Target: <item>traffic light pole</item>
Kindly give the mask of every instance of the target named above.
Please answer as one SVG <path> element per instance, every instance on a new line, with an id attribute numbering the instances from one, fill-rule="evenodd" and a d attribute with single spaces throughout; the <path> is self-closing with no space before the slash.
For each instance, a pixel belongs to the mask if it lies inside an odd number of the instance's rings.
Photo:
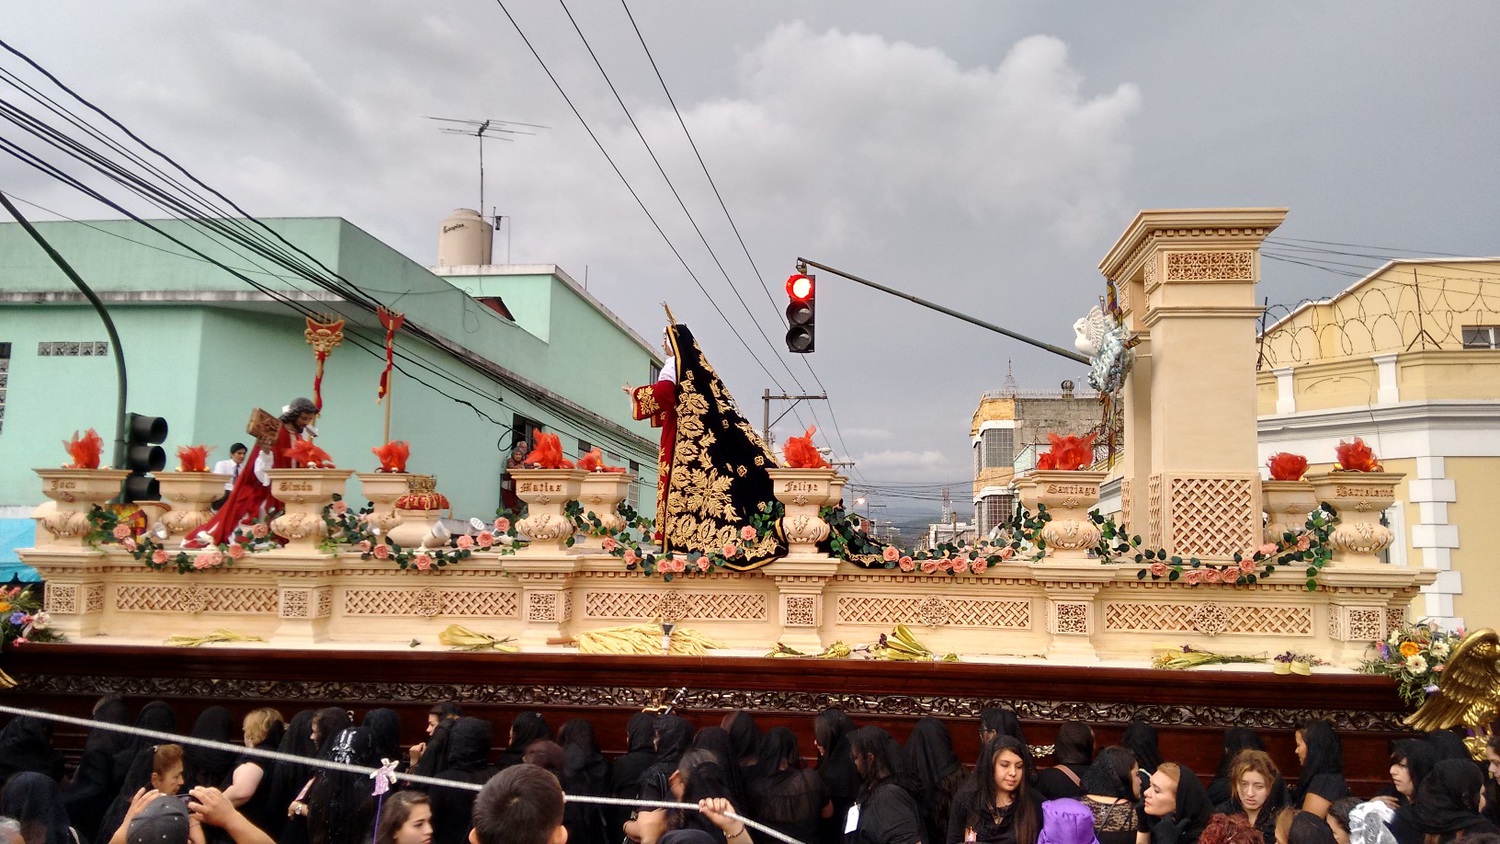
<path id="1" fill-rule="evenodd" d="M 973 324 L 1071 360 L 1088 365 L 1092 362 L 1089 358 L 1079 353 L 1016 333 L 988 322 L 907 293 L 811 260 L 799 257 L 796 264 L 798 273 L 805 273 L 807 267 L 814 267 L 837 275 L 883 292 Z"/>
<path id="2" fill-rule="evenodd" d="M 123 352 L 117 332 L 110 316 L 100 299 L 64 259 L 20 212 L 4 193 L 0 191 L 0 202 L 92 304 L 103 321 L 112 349 L 117 373 L 117 405 L 114 453 L 112 465 L 117 468 L 124 468 L 126 461 L 127 377 Z"/>

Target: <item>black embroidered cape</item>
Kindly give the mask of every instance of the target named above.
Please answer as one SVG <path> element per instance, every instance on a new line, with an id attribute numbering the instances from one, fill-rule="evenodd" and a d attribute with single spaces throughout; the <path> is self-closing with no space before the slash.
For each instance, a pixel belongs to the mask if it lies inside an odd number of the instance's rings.
<path id="1" fill-rule="evenodd" d="M 742 414 L 685 325 L 675 324 L 667 330 L 677 368 L 676 433 L 671 459 L 664 525 L 660 525 L 664 552 L 718 552 L 731 541 L 741 547 L 746 557 L 731 562 L 732 569 L 753 570 L 787 553 L 778 529 L 746 545 L 741 539 L 741 529 L 750 525 L 752 515 L 767 511 L 775 502 L 769 468 L 779 465 L 761 438 Z"/>

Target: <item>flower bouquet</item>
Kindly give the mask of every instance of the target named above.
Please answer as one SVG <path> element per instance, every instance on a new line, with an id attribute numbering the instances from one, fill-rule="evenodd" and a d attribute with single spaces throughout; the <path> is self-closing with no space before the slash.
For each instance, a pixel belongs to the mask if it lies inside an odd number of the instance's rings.
<path id="1" fill-rule="evenodd" d="M 1409 705 L 1420 706 L 1432 692 L 1437 691 L 1437 683 L 1450 655 L 1466 635 L 1461 627 L 1457 632 L 1446 631 L 1432 621 L 1405 624 L 1392 631 L 1384 641 L 1371 645 L 1376 653 L 1375 658 L 1365 660 L 1358 667 L 1359 672 L 1386 675 L 1395 680 L 1399 696 Z"/>
<path id="2" fill-rule="evenodd" d="M 62 641 L 64 637 L 52 629 L 50 615 L 41 609 L 41 604 L 30 587 L 13 587 L 9 589 L 0 589 L 0 652 L 12 646 L 21 646 L 31 642 L 47 642 Z M 0 669 L 0 688 L 13 688 L 17 683 Z"/>

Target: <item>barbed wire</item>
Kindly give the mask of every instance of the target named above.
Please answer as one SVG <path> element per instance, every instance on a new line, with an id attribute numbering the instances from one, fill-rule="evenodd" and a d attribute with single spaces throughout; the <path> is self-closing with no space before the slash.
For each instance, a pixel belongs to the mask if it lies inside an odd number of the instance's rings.
<path id="1" fill-rule="evenodd" d="M 248 756 L 318 768 L 362 775 L 372 779 L 384 769 L 308 757 L 138 727 L 67 716 L 40 710 L 31 710 L 0 704 L 0 713 L 18 716 L 29 716 L 90 729 L 99 729 L 152 739 L 162 743 L 199 746 L 241 756 Z M 632 806 L 653 809 L 673 809 L 699 811 L 698 804 L 571 794 L 564 794 L 567 802 L 617 806 Z M 451 788 L 478 793 L 484 785 L 394 771 L 388 775 L 396 780 L 432 787 Z M 804 844 L 796 839 L 735 812 L 726 812 L 725 815 L 786 844 Z"/>
<path id="2" fill-rule="evenodd" d="M 1464 328 L 1500 326 L 1500 276 L 1478 275 L 1434 275 L 1429 271 L 1406 281 L 1386 275 L 1327 299 L 1305 299 L 1293 304 L 1275 304 L 1266 306 L 1259 350 L 1258 369 L 1271 369 L 1354 355 L 1423 350 L 1459 350 L 1465 348 Z"/>

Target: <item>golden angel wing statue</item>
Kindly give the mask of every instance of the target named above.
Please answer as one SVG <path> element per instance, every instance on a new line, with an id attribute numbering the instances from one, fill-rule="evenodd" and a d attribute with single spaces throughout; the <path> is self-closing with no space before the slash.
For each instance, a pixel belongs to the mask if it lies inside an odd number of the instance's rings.
<path id="1" fill-rule="evenodd" d="M 1489 733 L 1489 725 L 1500 711 L 1500 636 L 1495 630 L 1486 628 L 1470 632 L 1455 649 L 1448 661 L 1439 681 L 1438 688 L 1417 711 L 1405 719 L 1405 723 L 1419 730 L 1428 731 L 1462 725 L 1470 729 L 1475 735 L 1468 743 L 1476 758 L 1483 759 L 1483 747 Z"/>

